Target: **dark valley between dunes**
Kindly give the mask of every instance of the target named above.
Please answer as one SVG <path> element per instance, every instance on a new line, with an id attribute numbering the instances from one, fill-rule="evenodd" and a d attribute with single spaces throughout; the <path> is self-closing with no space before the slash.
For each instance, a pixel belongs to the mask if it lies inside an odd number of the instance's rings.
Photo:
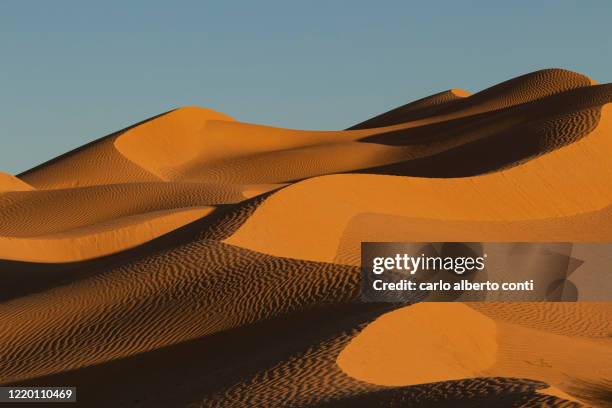
<path id="1" fill-rule="evenodd" d="M 612 242 L 612 84 L 597 84 L 587 76 L 561 69 L 545 69 L 514 78 L 473 94 L 456 88 L 408 103 L 343 130 L 298 130 L 246 123 L 210 109 L 189 106 L 166 112 L 78 148 L 18 175 L 0 174 L 0 384 L 6 386 L 76 386 L 79 405 L 91 407 L 551 407 L 612 406 L 612 302 L 363 303 L 360 298 L 360 242 L 548 242 Z"/>

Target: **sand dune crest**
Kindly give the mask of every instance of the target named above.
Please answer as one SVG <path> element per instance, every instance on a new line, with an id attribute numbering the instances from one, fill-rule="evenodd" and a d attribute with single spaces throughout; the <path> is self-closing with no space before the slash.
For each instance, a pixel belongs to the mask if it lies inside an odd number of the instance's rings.
<path id="1" fill-rule="evenodd" d="M 364 381 L 393 386 L 409 385 L 472 377 L 498 376 L 541 380 L 570 395 L 580 394 L 578 379 L 587 382 L 608 381 L 612 380 L 612 350 L 610 346 L 584 339 L 553 334 L 506 323 L 497 322 L 459 303 L 423 303 L 392 312 L 378 319 L 365 329 L 338 356 L 338 364 L 348 374 Z M 466 324 L 470 331 L 463 330 Z"/>
<path id="2" fill-rule="evenodd" d="M 0 193 L 4 192 L 15 191 L 28 191 L 34 188 L 23 181 L 9 174 L 0 172 Z"/>
<path id="3" fill-rule="evenodd" d="M 595 85 L 587 76 L 560 69 L 545 69 L 517 77 L 472 94 L 456 89 L 436 93 L 366 120 L 346 130 L 297 130 L 240 122 L 220 112 L 194 106 L 173 110 L 96 140 L 14 177 L 0 172 L 0 383 L 24 385 L 73 385 L 79 388 L 79 402 L 85 406 L 305 407 L 470 406 L 540 406 L 571 407 L 609 404 L 611 378 L 610 303 L 416 304 L 408 307 L 360 302 L 360 242 L 369 241 L 612 241 L 612 84 Z"/>

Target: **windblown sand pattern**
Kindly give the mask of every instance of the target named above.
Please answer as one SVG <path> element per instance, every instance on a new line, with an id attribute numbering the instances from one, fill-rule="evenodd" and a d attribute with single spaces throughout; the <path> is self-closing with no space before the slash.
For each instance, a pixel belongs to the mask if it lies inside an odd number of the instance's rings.
<path id="1" fill-rule="evenodd" d="M 612 306 L 608 303 L 421 303 L 401 307 L 391 304 L 364 304 L 359 301 L 359 244 L 363 241 L 612 241 L 612 84 L 596 85 L 588 77 L 558 68 L 527 74 L 473 94 L 457 89 L 434 94 L 339 131 L 305 131 L 242 123 L 222 113 L 194 106 L 168 112 L 90 143 L 17 176 L 0 173 L 0 380 L 0 384 L 78 386 L 79 405 L 105 407 L 537 407 L 611 406 L 612 402 Z"/>

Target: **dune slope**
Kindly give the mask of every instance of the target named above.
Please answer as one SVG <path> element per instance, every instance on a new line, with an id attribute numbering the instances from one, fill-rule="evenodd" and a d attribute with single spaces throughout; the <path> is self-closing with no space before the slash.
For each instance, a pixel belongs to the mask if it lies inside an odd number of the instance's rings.
<path id="1" fill-rule="evenodd" d="M 5 173 L 0 173 L 0 193 L 4 192 L 15 191 L 25 191 L 32 190 L 32 187 L 18 178 Z"/>
<path id="2" fill-rule="evenodd" d="M 499 377 L 530 378 L 550 384 L 554 389 L 545 391 L 570 398 L 570 393 L 588 397 L 588 391 L 580 389 L 582 383 L 595 383 L 612 379 L 612 349 L 609 341 L 604 343 L 591 341 L 587 337 L 553 334 L 546 331 L 494 320 L 462 304 L 448 303 L 422 303 L 417 305 L 395 311 L 380 318 L 362 331 L 338 356 L 338 364 L 347 374 L 370 383 L 395 386 L 431 383 L 455 379 L 483 377 Z M 414 353 L 402 353 L 397 350 L 419 350 Z M 574 316 L 566 314 L 565 318 L 575 320 Z M 470 327 L 469 331 L 460 329 L 466 326 Z M 612 309 L 608 306 L 608 318 Z"/>
<path id="3" fill-rule="evenodd" d="M 459 241 L 488 240 L 488 235 L 497 236 L 499 240 L 518 241 L 542 240 L 551 229 L 566 231 L 561 238 L 548 234 L 547 240 L 587 241 L 596 233 L 598 240 L 608 240 L 612 237 L 602 223 L 609 223 L 608 207 L 612 204 L 612 169 L 609 165 L 608 152 L 612 150 L 612 104 L 604 106 L 599 124 L 589 135 L 576 142 L 518 166 L 505 170 L 470 178 L 450 179 L 434 179 L 365 175 L 338 175 L 315 178 L 292 185 L 271 196 L 236 233 L 227 239 L 227 243 L 274 255 L 328 262 L 334 261 L 350 221 L 365 214 L 383 214 L 387 216 L 408 217 L 395 228 L 380 228 L 372 235 L 363 223 L 358 230 L 354 223 L 350 230 L 352 242 L 383 239 L 382 234 L 388 234 L 414 241 Z M 585 230 L 572 221 L 589 212 L 601 227 Z M 299 210 L 300 217 L 288 218 L 282 216 L 288 207 Z M 423 228 L 412 228 L 412 222 L 421 224 Z M 516 231 L 505 236 L 498 231 Z M 346 259 L 351 258 L 344 247 L 343 252 Z M 473 228 L 460 228 L 469 223 Z M 524 227 L 539 224 L 539 228 Z M 440 225 L 440 233 L 433 228 Z M 257 239 L 265 233 L 266 239 Z"/>
<path id="4" fill-rule="evenodd" d="M 419 303 L 411 305 L 364 303 L 360 300 L 359 262 L 361 241 L 610 241 L 612 237 L 612 84 L 597 85 L 587 76 L 560 69 L 546 69 L 514 78 L 473 94 L 457 89 L 437 93 L 380 114 L 344 130 L 297 130 L 245 123 L 210 109 L 187 107 L 170 111 L 92 142 L 16 176 L 0 174 L 0 385 L 77 385 L 81 407 L 392 407 L 536 407 L 611 406 L 612 303 Z"/>

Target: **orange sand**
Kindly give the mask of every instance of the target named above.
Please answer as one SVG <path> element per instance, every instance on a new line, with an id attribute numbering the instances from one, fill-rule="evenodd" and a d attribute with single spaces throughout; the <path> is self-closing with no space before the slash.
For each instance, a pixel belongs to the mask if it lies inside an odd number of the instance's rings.
<path id="1" fill-rule="evenodd" d="M 78 386 L 80 402 L 86 406 L 370 406 L 373 400 L 385 405 L 452 406 L 563 406 L 577 402 L 603 406 L 609 402 L 611 355 L 611 303 L 593 304 L 418 304 L 389 312 L 393 305 L 359 304 L 359 242 L 364 241 L 610 241 L 612 237 L 612 84 L 597 85 L 585 75 L 550 68 L 518 77 L 473 94 L 457 89 L 437 93 L 368 119 L 343 131 L 304 131 L 244 123 L 210 109 L 187 107 L 168 112 L 92 142 L 14 177 L 0 172 L 0 352 L 0 384 Z"/>
<path id="2" fill-rule="evenodd" d="M 111 254 L 132 248 L 165 234 L 182 226 L 205 216 L 214 210 L 213 206 L 197 208 L 165 210 L 114 219 L 110 221 L 98 223 L 93 226 L 87 226 L 73 229 L 63 232 L 38 235 L 31 237 L 0 237 L 0 259 L 52 263 L 81 261 Z"/>
<path id="3" fill-rule="evenodd" d="M 5 173 L 0 173 L 0 192 L 17 191 L 25 191 L 32 190 L 32 187 L 18 178 Z"/>
<path id="4" fill-rule="evenodd" d="M 575 392 L 577 380 L 594 383 L 612 380 L 612 349 L 610 341 L 600 342 L 584 337 L 554 334 L 546 331 L 495 320 L 476 311 L 464 304 L 456 303 L 422 303 L 392 312 L 378 319 L 363 330 L 338 356 L 338 365 L 349 375 L 363 381 L 390 386 L 411 385 L 474 377 L 505 377 L 530 378 L 546 382 L 566 396 Z M 572 314 L 564 316 L 567 325 L 586 323 L 572 320 Z M 612 318 L 612 309 L 608 303 L 602 312 Z M 580 308 L 581 304 L 575 304 L 574 309 Z"/>
<path id="5" fill-rule="evenodd" d="M 362 214 L 380 214 L 409 217 L 425 223 L 425 228 L 413 232 L 406 227 L 406 241 L 457 241 L 488 240 L 487 235 L 518 222 L 523 227 L 505 239 L 509 241 L 556 240 L 555 236 L 546 237 L 529 228 L 529 221 L 545 221 L 549 229 L 559 224 L 570 223 L 572 217 L 587 213 L 600 212 L 602 225 L 597 230 L 600 240 L 612 240 L 612 228 L 603 228 L 610 219 L 605 209 L 612 204 L 612 169 L 609 165 L 608 152 L 612 151 L 612 104 L 607 104 L 602 110 L 601 119 L 596 129 L 586 137 L 570 145 L 516 167 L 482 176 L 457 179 L 431 179 L 368 175 L 338 175 L 316 178 L 295 184 L 270 197 L 236 233 L 224 242 L 273 255 L 333 263 L 345 229 L 351 220 Z M 482 222 L 482 228 L 473 231 L 457 229 L 441 233 L 426 225 L 429 220 Z M 582 233 L 591 235 L 591 231 L 573 230 L 573 236 L 559 239 L 563 240 L 582 241 Z M 372 240 L 365 230 L 352 232 L 354 241 Z M 301 217 L 282 217 L 288 207 L 297 209 Z"/>

